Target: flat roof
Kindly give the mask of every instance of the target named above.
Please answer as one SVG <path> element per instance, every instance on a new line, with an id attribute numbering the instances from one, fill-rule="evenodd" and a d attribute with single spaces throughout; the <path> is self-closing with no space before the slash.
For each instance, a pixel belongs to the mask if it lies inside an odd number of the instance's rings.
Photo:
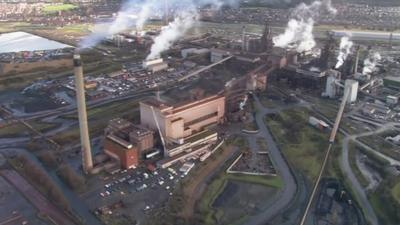
<path id="1" fill-rule="evenodd" d="M 400 82 L 400 77 L 398 76 L 387 76 L 382 79 L 387 80 L 393 81 Z"/>
<path id="2" fill-rule="evenodd" d="M 371 39 L 383 39 L 388 40 L 392 34 L 392 39 L 395 40 L 400 40 L 400 33 L 383 32 L 371 31 L 366 31 L 346 30 L 332 30 L 333 34 L 336 36 L 345 36 L 350 34 L 352 39 L 364 39 L 362 38 Z"/>
<path id="3" fill-rule="evenodd" d="M 145 100 L 141 102 L 140 103 L 148 105 L 153 107 L 162 111 L 165 110 L 165 112 L 163 113 L 169 114 L 173 114 L 201 105 L 206 104 L 212 101 L 219 100 L 217 99 L 225 98 L 225 96 L 221 95 L 213 95 L 201 99 L 199 100 L 184 101 L 176 104 L 171 104 L 167 102 L 163 102 L 158 100 L 154 98 L 150 98 Z"/>
<path id="4" fill-rule="evenodd" d="M 67 48 L 75 48 L 72 46 L 68 45 L 52 40 L 45 38 L 32 34 L 26 32 L 22 32 L 18 31 L 20 32 L 16 32 L 6 33 L 0 34 L 0 53 L 8 53 L 26 51 L 34 51 L 51 50 Z"/>
<path id="5" fill-rule="evenodd" d="M 168 104 L 168 103 L 160 101 L 155 98 L 149 98 L 145 100 L 140 102 L 140 103 L 148 105 L 156 108 L 161 110 L 172 107 Z"/>
<path id="6" fill-rule="evenodd" d="M 213 95 L 199 100 L 188 102 L 190 103 L 185 103 L 181 105 L 176 105 L 173 110 L 173 113 L 177 113 L 197 106 L 203 105 L 212 101 L 219 100 L 217 99 L 225 98 L 225 96 L 219 95 Z"/>
<path id="7" fill-rule="evenodd" d="M 202 139 L 206 138 L 210 136 L 218 134 L 217 133 L 217 132 L 209 130 L 205 130 L 205 131 L 200 132 L 193 135 L 185 139 L 185 142 L 195 142 Z"/>

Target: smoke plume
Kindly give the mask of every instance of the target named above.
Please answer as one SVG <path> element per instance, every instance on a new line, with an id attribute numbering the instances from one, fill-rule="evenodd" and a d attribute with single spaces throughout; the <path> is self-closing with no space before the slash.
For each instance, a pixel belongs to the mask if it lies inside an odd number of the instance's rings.
<path id="1" fill-rule="evenodd" d="M 79 45 L 80 48 L 87 48 L 95 46 L 102 40 L 112 35 L 131 29 L 136 28 L 136 30 L 142 30 L 147 21 L 153 16 L 161 17 L 165 15 L 165 1 L 161 0 L 129 0 L 121 6 L 121 10 L 117 14 L 114 20 L 109 24 L 105 25 L 106 27 L 100 30 L 98 25 L 92 34 L 84 38 Z M 240 0 L 167 0 L 168 9 L 168 13 L 174 14 L 179 16 L 183 13 L 188 12 L 199 7 L 208 6 L 218 9 L 223 5 L 228 5 L 235 6 Z"/>
<path id="2" fill-rule="evenodd" d="M 381 60 L 381 55 L 377 52 L 371 52 L 368 56 L 364 61 L 364 66 L 362 72 L 362 74 L 366 75 L 371 73 L 375 71 L 377 63 Z"/>
<path id="3" fill-rule="evenodd" d="M 337 69 L 341 67 L 344 63 L 351 51 L 352 45 L 353 47 L 353 43 L 354 42 L 350 41 L 350 38 L 346 36 L 345 36 L 341 38 L 339 49 L 339 53 L 337 57 L 337 63 L 335 67 Z"/>
<path id="4" fill-rule="evenodd" d="M 298 53 L 311 50 L 316 44 L 312 31 L 314 26 L 315 21 L 319 18 L 321 14 L 325 13 L 332 14 L 336 14 L 336 9 L 333 8 L 330 0 L 325 0 L 323 1 L 315 1 L 311 4 L 307 5 L 304 3 L 299 4 L 291 13 L 291 17 L 285 30 L 283 33 L 273 38 L 274 45 L 278 47 L 284 48 L 295 49 Z"/>
<path id="5" fill-rule="evenodd" d="M 163 27 L 161 32 L 159 36 L 154 39 L 154 43 L 151 47 L 151 53 L 147 56 L 146 60 L 157 58 L 159 58 L 161 53 L 166 50 L 169 49 L 176 40 L 184 35 L 194 24 L 198 17 L 197 13 L 194 11 L 189 12 L 184 12 L 177 15 L 173 22 L 172 22 L 167 26 Z"/>

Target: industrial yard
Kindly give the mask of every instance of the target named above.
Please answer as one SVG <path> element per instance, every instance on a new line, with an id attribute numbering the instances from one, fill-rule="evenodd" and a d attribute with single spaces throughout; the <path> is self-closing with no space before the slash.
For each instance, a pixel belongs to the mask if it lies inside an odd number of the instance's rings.
<path id="1" fill-rule="evenodd" d="M 0 224 L 125 224 L 203 224 L 207 225 L 244 224 L 254 225 L 269 224 L 292 225 L 353 224 L 390 225 L 400 223 L 400 102 L 400 60 L 399 7 L 386 0 L 379 3 L 334 0 L 299 4 L 295 1 L 277 4 L 264 1 L 235 1 L 218 4 L 210 1 L 167 1 L 121 2 L 106 1 L 70 1 L 66 3 L 40 2 L 0 2 L 0 202 L 15 201 L 0 212 Z"/>

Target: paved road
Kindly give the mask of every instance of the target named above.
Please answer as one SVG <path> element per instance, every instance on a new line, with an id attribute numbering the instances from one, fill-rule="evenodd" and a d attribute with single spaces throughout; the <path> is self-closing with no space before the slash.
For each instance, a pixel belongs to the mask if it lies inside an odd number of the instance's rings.
<path id="1" fill-rule="evenodd" d="M 364 190 L 358 181 L 351 168 L 348 155 L 349 153 L 349 142 L 351 138 L 352 137 L 347 137 L 343 140 L 343 144 L 341 157 L 340 164 L 341 168 L 348 180 L 351 184 L 352 189 L 354 190 L 356 194 L 356 198 L 364 210 L 364 215 L 369 222 L 373 225 L 378 225 L 378 222 L 377 217 L 370 203 Z"/>
<path id="2" fill-rule="evenodd" d="M 280 213 L 291 203 L 295 196 L 297 188 L 297 185 L 288 165 L 283 157 L 283 156 L 276 144 L 270 132 L 265 125 L 264 120 L 265 115 L 271 111 L 263 107 L 260 102 L 258 98 L 254 96 L 256 108 L 257 108 L 256 118 L 255 118 L 260 130 L 260 135 L 265 138 L 268 144 L 270 155 L 275 166 L 277 171 L 284 181 L 284 187 L 278 195 L 276 199 L 274 204 L 261 213 L 251 218 L 246 224 L 251 225 L 263 225 L 267 222 L 271 220 Z"/>
<path id="3" fill-rule="evenodd" d="M 400 165 L 399 161 L 387 156 L 365 144 L 356 139 L 365 136 L 375 135 L 390 129 L 395 129 L 395 126 L 399 123 L 389 123 L 383 124 L 376 121 L 352 115 L 351 118 L 356 120 L 374 125 L 378 127 L 376 130 L 355 135 L 347 135 L 343 141 L 342 151 L 340 163 L 341 168 L 345 175 L 348 179 L 351 184 L 353 190 L 355 191 L 357 199 L 364 210 L 365 218 L 373 225 L 377 225 L 378 221 L 377 217 L 369 201 L 364 188 L 360 184 L 351 168 L 349 160 L 349 142 L 352 141 L 356 143 L 361 146 L 368 151 L 388 161 L 392 165 Z"/>

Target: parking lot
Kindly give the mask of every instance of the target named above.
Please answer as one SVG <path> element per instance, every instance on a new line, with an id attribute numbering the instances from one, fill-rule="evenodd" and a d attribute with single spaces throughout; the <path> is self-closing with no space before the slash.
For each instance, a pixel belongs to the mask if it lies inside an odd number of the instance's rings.
<path id="1" fill-rule="evenodd" d="M 133 221 L 141 221 L 155 209 L 163 206 L 167 200 L 174 197 L 173 192 L 180 180 L 186 175 L 178 170 L 182 165 L 178 165 L 167 169 L 158 169 L 152 172 L 148 169 L 143 167 L 120 171 L 112 175 L 108 174 L 102 177 L 94 187 L 93 189 L 83 195 L 90 208 L 98 215 L 102 214 L 124 216 L 128 216 Z M 123 202 L 123 207 L 118 207 L 118 209 L 113 209 L 112 205 L 121 201 Z"/>

